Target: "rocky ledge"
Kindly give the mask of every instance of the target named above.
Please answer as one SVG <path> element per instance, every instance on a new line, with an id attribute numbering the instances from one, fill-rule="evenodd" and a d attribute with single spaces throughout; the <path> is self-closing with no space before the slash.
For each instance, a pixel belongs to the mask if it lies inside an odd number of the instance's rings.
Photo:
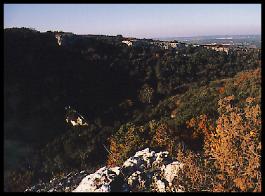
<path id="1" fill-rule="evenodd" d="M 183 164 L 170 158 L 167 151 L 159 152 L 151 151 L 148 147 L 146 149 L 136 152 L 136 154 L 125 161 L 121 167 L 115 167 L 109 168 L 105 166 L 99 169 L 94 173 L 88 175 L 83 171 L 79 173 L 69 174 L 62 179 L 57 181 L 54 179 L 48 184 L 37 185 L 26 190 L 32 192 L 41 192 L 45 191 L 56 192 L 70 192 L 68 191 L 77 192 L 133 192 L 137 191 L 148 192 L 180 192 L 185 191 L 183 187 L 179 185 L 177 186 L 172 183 L 177 176 L 179 171 L 183 166 Z"/>

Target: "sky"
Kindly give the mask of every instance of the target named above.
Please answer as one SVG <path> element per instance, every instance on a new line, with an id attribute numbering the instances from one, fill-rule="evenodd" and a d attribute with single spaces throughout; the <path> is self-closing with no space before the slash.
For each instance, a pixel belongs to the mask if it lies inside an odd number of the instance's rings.
<path id="1" fill-rule="evenodd" d="M 72 32 L 76 34 L 89 34 L 116 35 L 120 34 L 126 37 L 149 38 L 181 37 L 210 35 L 236 35 L 261 34 L 261 4 L 4 4 L 4 28 L 17 27 L 26 27 L 33 28 L 41 32 L 52 31 L 59 31 Z"/>

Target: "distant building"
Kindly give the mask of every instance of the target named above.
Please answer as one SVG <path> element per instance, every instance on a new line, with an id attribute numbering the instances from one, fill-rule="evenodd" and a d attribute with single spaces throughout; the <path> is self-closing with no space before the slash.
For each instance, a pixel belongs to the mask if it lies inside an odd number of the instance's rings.
<path id="1" fill-rule="evenodd" d="M 226 52 L 228 55 L 228 52 L 230 48 L 230 44 L 214 44 L 216 43 L 212 44 L 200 45 L 208 49 L 210 49 L 221 52 Z"/>
<path id="2" fill-rule="evenodd" d="M 257 48 L 257 46 L 253 44 L 251 45 L 249 45 L 248 48 Z"/>
<path id="3" fill-rule="evenodd" d="M 129 45 L 127 46 L 132 46 L 133 44 L 133 42 L 128 40 L 123 40 L 122 43 Z"/>
<path id="4" fill-rule="evenodd" d="M 171 42 L 169 43 L 171 48 L 177 48 L 178 44 L 178 42 Z"/>
<path id="5" fill-rule="evenodd" d="M 62 42 L 62 35 L 60 34 L 55 34 L 55 37 L 57 40 L 58 45 L 61 46 Z"/>
<path id="6" fill-rule="evenodd" d="M 150 44 L 154 45 L 167 50 L 167 49 L 172 48 L 177 48 L 179 43 L 177 42 L 160 41 L 152 41 L 154 42 L 150 42 Z"/>
<path id="7" fill-rule="evenodd" d="M 73 38 L 75 37 L 73 33 L 63 32 L 56 32 L 55 35 L 56 40 L 57 38 L 57 42 L 59 46 L 66 44 L 64 43 L 67 42 L 67 44 L 70 40 L 70 42 L 74 40 Z"/>
<path id="8" fill-rule="evenodd" d="M 165 49 L 169 49 L 169 43 L 165 42 L 163 42 L 163 46 L 161 46 Z"/>

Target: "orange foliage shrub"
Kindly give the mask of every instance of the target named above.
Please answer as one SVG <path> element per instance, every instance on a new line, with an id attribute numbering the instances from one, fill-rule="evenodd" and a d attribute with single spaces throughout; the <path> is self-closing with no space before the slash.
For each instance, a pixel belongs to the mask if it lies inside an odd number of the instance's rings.
<path id="1" fill-rule="evenodd" d="M 222 87 L 218 89 L 218 91 L 221 95 L 222 94 L 225 92 L 225 88 L 223 87 Z"/>
<path id="2" fill-rule="evenodd" d="M 260 106 L 256 103 L 254 103 L 255 98 L 247 98 L 243 108 L 240 108 L 232 105 L 231 103 L 235 98 L 234 96 L 230 96 L 218 101 L 220 116 L 217 121 L 217 126 L 214 132 L 205 135 L 205 142 L 204 147 L 206 155 L 213 160 L 214 167 L 217 169 L 217 175 L 219 182 L 214 188 L 217 191 L 261 191 L 261 173 L 260 169 L 261 141 L 261 115 Z"/>
<path id="3" fill-rule="evenodd" d="M 238 74 L 237 77 L 235 77 L 234 85 L 239 85 L 244 82 L 244 81 L 253 79 L 254 78 L 262 78 L 260 77 L 261 73 L 261 69 L 259 68 L 257 68 L 257 69 L 249 71 L 245 71 Z"/>
<path id="4" fill-rule="evenodd" d="M 172 135 L 171 131 L 169 127 L 166 123 L 157 123 L 154 130 L 154 135 L 151 141 L 151 147 L 160 147 L 168 151 L 171 156 L 173 152 L 173 148 L 174 144 Z"/>
<path id="5" fill-rule="evenodd" d="M 121 127 L 113 137 L 109 138 L 110 148 L 110 153 L 108 156 L 107 165 L 110 166 L 119 166 L 131 155 L 130 153 L 137 151 L 139 147 L 140 149 L 145 143 L 144 138 L 142 135 L 144 134 L 144 130 L 140 127 L 136 127 L 135 125 L 129 123 L 124 126 Z"/>
<path id="6" fill-rule="evenodd" d="M 117 145 L 117 143 L 114 138 L 110 138 L 110 150 L 111 154 L 108 155 L 107 164 L 108 166 L 112 167 L 116 166 L 116 160 L 120 157 L 118 157 L 120 149 L 121 150 Z"/>
<path id="7" fill-rule="evenodd" d="M 210 185 L 213 180 L 212 179 L 208 169 L 206 166 L 207 162 L 203 159 L 203 156 L 199 154 L 195 154 L 195 153 L 189 150 L 185 151 L 181 146 L 179 146 L 177 154 L 177 160 L 184 164 L 183 168 L 179 173 L 177 177 L 175 177 L 173 183 L 175 187 L 182 186 L 184 187 L 185 191 L 189 191 L 193 192 L 200 191 L 209 191 L 211 190 L 209 185 Z"/>
<path id="8" fill-rule="evenodd" d="M 214 128 L 214 122 L 205 115 L 201 115 L 197 118 L 193 118 L 186 122 L 187 128 L 192 128 L 193 130 L 192 137 L 195 138 L 202 137 L 204 134 L 209 132 L 209 130 L 213 130 Z"/>
<path id="9" fill-rule="evenodd" d="M 235 97 L 233 96 L 229 96 L 218 101 L 219 109 L 218 107 L 219 117 L 214 128 L 210 119 L 207 119 L 207 116 L 203 115 L 196 119 L 194 118 L 187 122 L 187 127 L 194 128 L 196 133 L 204 133 L 204 152 L 199 155 L 190 152 L 178 151 L 177 156 L 178 159 L 186 165 L 175 183 L 185 186 L 186 191 L 212 191 L 216 192 L 231 191 L 235 191 L 260 192 L 261 190 L 261 132 L 261 112 L 259 103 L 255 98 L 249 97 L 239 107 L 234 105 Z"/>
<path id="10" fill-rule="evenodd" d="M 136 126 L 130 123 L 126 125 L 121 127 L 109 140 L 110 146 L 110 154 L 108 155 L 107 164 L 109 166 L 118 166 L 122 164 L 125 160 L 131 156 L 137 151 L 142 149 L 145 147 L 150 147 L 154 149 L 158 148 L 160 149 L 167 150 L 172 156 L 174 148 L 174 143 L 173 134 L 171 130 L 168 125 L 164 122 L 159 122 L 152 120 L 144 126 Z"/>

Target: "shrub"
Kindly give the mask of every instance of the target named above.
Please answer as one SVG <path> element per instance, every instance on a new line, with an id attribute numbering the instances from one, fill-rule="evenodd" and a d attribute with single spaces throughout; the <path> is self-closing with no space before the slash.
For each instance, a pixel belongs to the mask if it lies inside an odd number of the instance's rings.
<path id="1" fill-rule="evenodd" d="M 107 160 L 107 165 L 112 166 L 116 165 L 115 166 L 119 165 L 120 166 L 130 155 L 140 149 L 144 145 L 146 137 L 143 137 L 144 131 L 143 127 L 138 127 L 131 123 L 127 123 L 127 124 L 121 126 L 119 130 L 115 133 L 115 135 L 109 138 L 110 148 L 110 153 Z"/>
<path id="2" fill-rule="evenodd" d="M 211 130 L 214 130 L 214 123 L 211 118 L 210 120 L 205 114 L 203 115 L 198 116 L 200 117 L 190 119 L 190 120 L 186 122 L 187 126 L 187 128 L 192 128 L 193 130 L 192 134 L 192 138 L 197 139 L 195 138 L 202 137 L 203 137 L 205 133 L 206 133 Z"/>
<path id="3" fill-rule="evenodd" d="M 165 150 L 169 151 L 169 153 L 173 154 L 174 146 L 174 137 L 172 132 L 166 122 L 152 120 L 142 126 L 137 126 L 133 123 L 129 123 L 122 125 L 118 131 L 111 137 L 109 139 L 110 149 L 110 153 L 107 161 L 107 165 L 111 166 L 115 166 L 120 165 L 128 158 L 133 155 L 136 151 L 140 150 L 146 147 L 150 147 L 154 149 Z"/>
<path id="4" fill-rule="evenodd" d="M 154 89 L 150 86 L 148 84 L 144 84 L 140 90 L 139 95 L 139 100 L 143 103 L 151 103 L 152 100 L 154 95 Z"/>
<path id="5" fill-rule="evenodd" d="M 188 127 L 194 127 L 195 131 L 204 134 L 204 154 L 198 154 L 188 151 L 179 150 L 177 154 L 178 159 L 185 164 L 184 168 L 175 182 L 176 185 L 184 185 L 187 191 L 212 191 L 216 192 L 225 191 L 234 191 L 261 192 L 261 169 L 260 165 L 261 161 L 261 113 L 258 99 L 249 97 L 242 103 L 238 102 L 236 106 L 235 96 L 229 96 L 219 100 L 218 105 L 219 116 L 215 128 L 205 126 L 212 121 L 205 116 L 201 116 L 197 119 L 191 119 L 188 123 Z"/>
<path id="6" fill-rule="evenodd" d="M 208 167 L 207 166 L 207 159 L 206 162 L 202 154 L 197 153 L 197 154 L 189 150 L 184 150 L 184 148 L 180 145 L 179 145 L 177 153 L 177 160 L 184 164 L 183 169 L 179 172 L 178 176 L 174 178 L 173 183 L 175 187 L 178 187 L 179 185 L 184 187 L 185 191 L 192 191 L 190 192 L 199 191 L 210 191 L 211 189 L 211 182 L 213 181 L 212 176 Z"/>
<path id="7" fill-rule="evenodd" d="M 232 101 L 236 100 L 234 96 L 229 96 L 218 101 L 220 116 L 217 121 L 217 126 L 214 132 L 205 135 L 205 146 L 204 144 L 205 153 L 209 158 L 213 159 L 214 166 L 217 170 L 218 183 L 214 185 L 214 190 L 219 191 L 261 191 L 261 173 L 260 169 L 261 145 L 261 113 L 259 104 L 255 103 L 255 99 L 251 97 L 248 97 L 245 102 L 243 108 L 241 108 L 232 105 Z"/>
<path id="8" fill-rule="evenodd" d="M 17 192 L 21 192 L 25 191 L 26 188 L 32 184 L 33 176 L 33 172 L 27 170 L 23 171 L 14 170 L 14 171 L 7 172 L 7 173 L 5 176 L 5 191 Z"/>
<path id="9" fill-rule="evenodd" d="M 152 136 L 150 139 L 150 147 L 161 149 L 168 151 L 170 155 L 172 155 L 174 150 L 174 136 L 172 131 L 168 124 L 165 122 L 159 122 L 151 121 L 153 124 L 153 126 L 149 128 L 152 132 Z"/>

